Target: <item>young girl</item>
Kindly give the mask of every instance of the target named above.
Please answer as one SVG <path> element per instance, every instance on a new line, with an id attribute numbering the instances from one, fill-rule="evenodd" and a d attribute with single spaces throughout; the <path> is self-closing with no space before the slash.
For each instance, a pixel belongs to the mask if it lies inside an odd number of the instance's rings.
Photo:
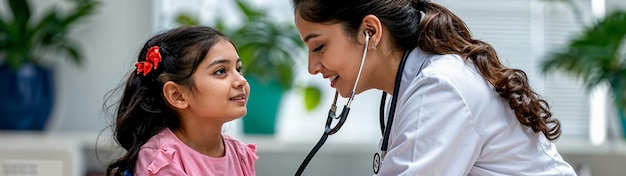
<path id="1" fill-rule="evenodd" d="M 204 176 L 219 175 L 255 175 L 254 163 L 257 159 L 256 146 L 251 144 L 247 145 L 222 133 L 222 124 L 245 115 L 250 88 L 241 72 L 241 61 L 232 42 L 220 32 L 210 27 L 188 26 L 170 30 L 149 39 L 142 48 L 137 59 L 136 67 L 127 79 L 117 112 L 114 133 L 116 141 L 128 152 L 108 166 L 106 175 L 200 175 Z"/>

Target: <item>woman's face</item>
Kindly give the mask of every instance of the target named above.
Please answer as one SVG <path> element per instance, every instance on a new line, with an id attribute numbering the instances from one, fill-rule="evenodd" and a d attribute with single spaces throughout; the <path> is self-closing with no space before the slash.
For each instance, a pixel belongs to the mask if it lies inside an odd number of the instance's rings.
<path id="1" fill-rule="evenodd" d="M 326 79 L 330 80 L 330 86 L 338 90 L 342 97 L 348 97 L 354 86 L 361 60 L 364 44 L 358 44 L 352 39 L 347 36 L 343 30 L 342 25 L 337 23 L 329 25 L 327 24 L 309 22 L 301 18 L 296 11 L 295 23 L 301 38 L 309 50 L 308 57 L 308 72 L 313 75 L 320 73 Z M 365 88 L 360 81 L 356 93 L 362 92 Z"/>
<path id="2" fill-rule="evenodd" d="M 211 48 L 192 76 L 195 86 L 193 89 L 189 105 L 190 109 L 194 116 L 216 120 L 222 122 L 226 122 L 243 116 L 247 113 L 246 104 L 249 96 L 250 88 L 246 80 L 241 73 L 241 61 L 233 45 L 229 42 L 225 40 L 221 40 L 211 47 Z"/>

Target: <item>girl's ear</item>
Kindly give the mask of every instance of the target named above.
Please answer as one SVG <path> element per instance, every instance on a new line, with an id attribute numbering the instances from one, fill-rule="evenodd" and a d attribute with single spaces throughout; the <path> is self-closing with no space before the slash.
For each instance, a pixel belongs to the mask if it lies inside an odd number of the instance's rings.
<path id="1" fill-rule="evenodd" d="M 183 109 L 187 107 L 188 103 L 183 95 L 185 91 L 187 91 L 184 87 L 175 83 L 171 81 L 169 81 L 164 84 L 163 89 L 163 93 L 164 97 L 168 104 L 177 109 Z"/>

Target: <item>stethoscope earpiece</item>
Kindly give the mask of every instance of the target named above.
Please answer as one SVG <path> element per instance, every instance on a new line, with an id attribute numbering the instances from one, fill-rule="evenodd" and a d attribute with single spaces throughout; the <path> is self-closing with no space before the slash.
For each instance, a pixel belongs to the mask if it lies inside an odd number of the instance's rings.
<path id="1" fill-rule="evenodd" d="M 368 44 L 370 39 L 371 39 L 372 33 L 372 31 L 370 30 L 365 30 L 364 32 L 365 34 L 366 44 Z M 372 49 L 375 50 L 376 50 L 376 44 L 372 44 Z"/>

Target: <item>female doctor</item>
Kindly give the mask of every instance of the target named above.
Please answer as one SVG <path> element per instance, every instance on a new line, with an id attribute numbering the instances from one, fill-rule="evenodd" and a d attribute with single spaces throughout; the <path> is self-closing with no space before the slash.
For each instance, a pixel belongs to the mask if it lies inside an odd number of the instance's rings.
<path id="1" fill-rule="evenodd" d="M 531 89 L 524 71 L 504 66 L 500 61 L 493 47 L 483 41 L 473 39 L 468 28 L 460 18 L 441 5 L 421 0 L 293 0 L 296 27 L 303 41 L 309 49 L 308 70 L 313 75 L 320 74 L 330 81 L 330 86 L 336 89 L 343 98 L 371 89 L 379 89 L 392 96 L 392 100 L 387 111 L 381 147 L 374 157 L 374 173 L 387 176 L 408 175 L 576 175 L 572 167 L 561 157 L 552 141 L 558 138 L 561 132 L 559 120 L 552 118 L 547 102 Z"/>

